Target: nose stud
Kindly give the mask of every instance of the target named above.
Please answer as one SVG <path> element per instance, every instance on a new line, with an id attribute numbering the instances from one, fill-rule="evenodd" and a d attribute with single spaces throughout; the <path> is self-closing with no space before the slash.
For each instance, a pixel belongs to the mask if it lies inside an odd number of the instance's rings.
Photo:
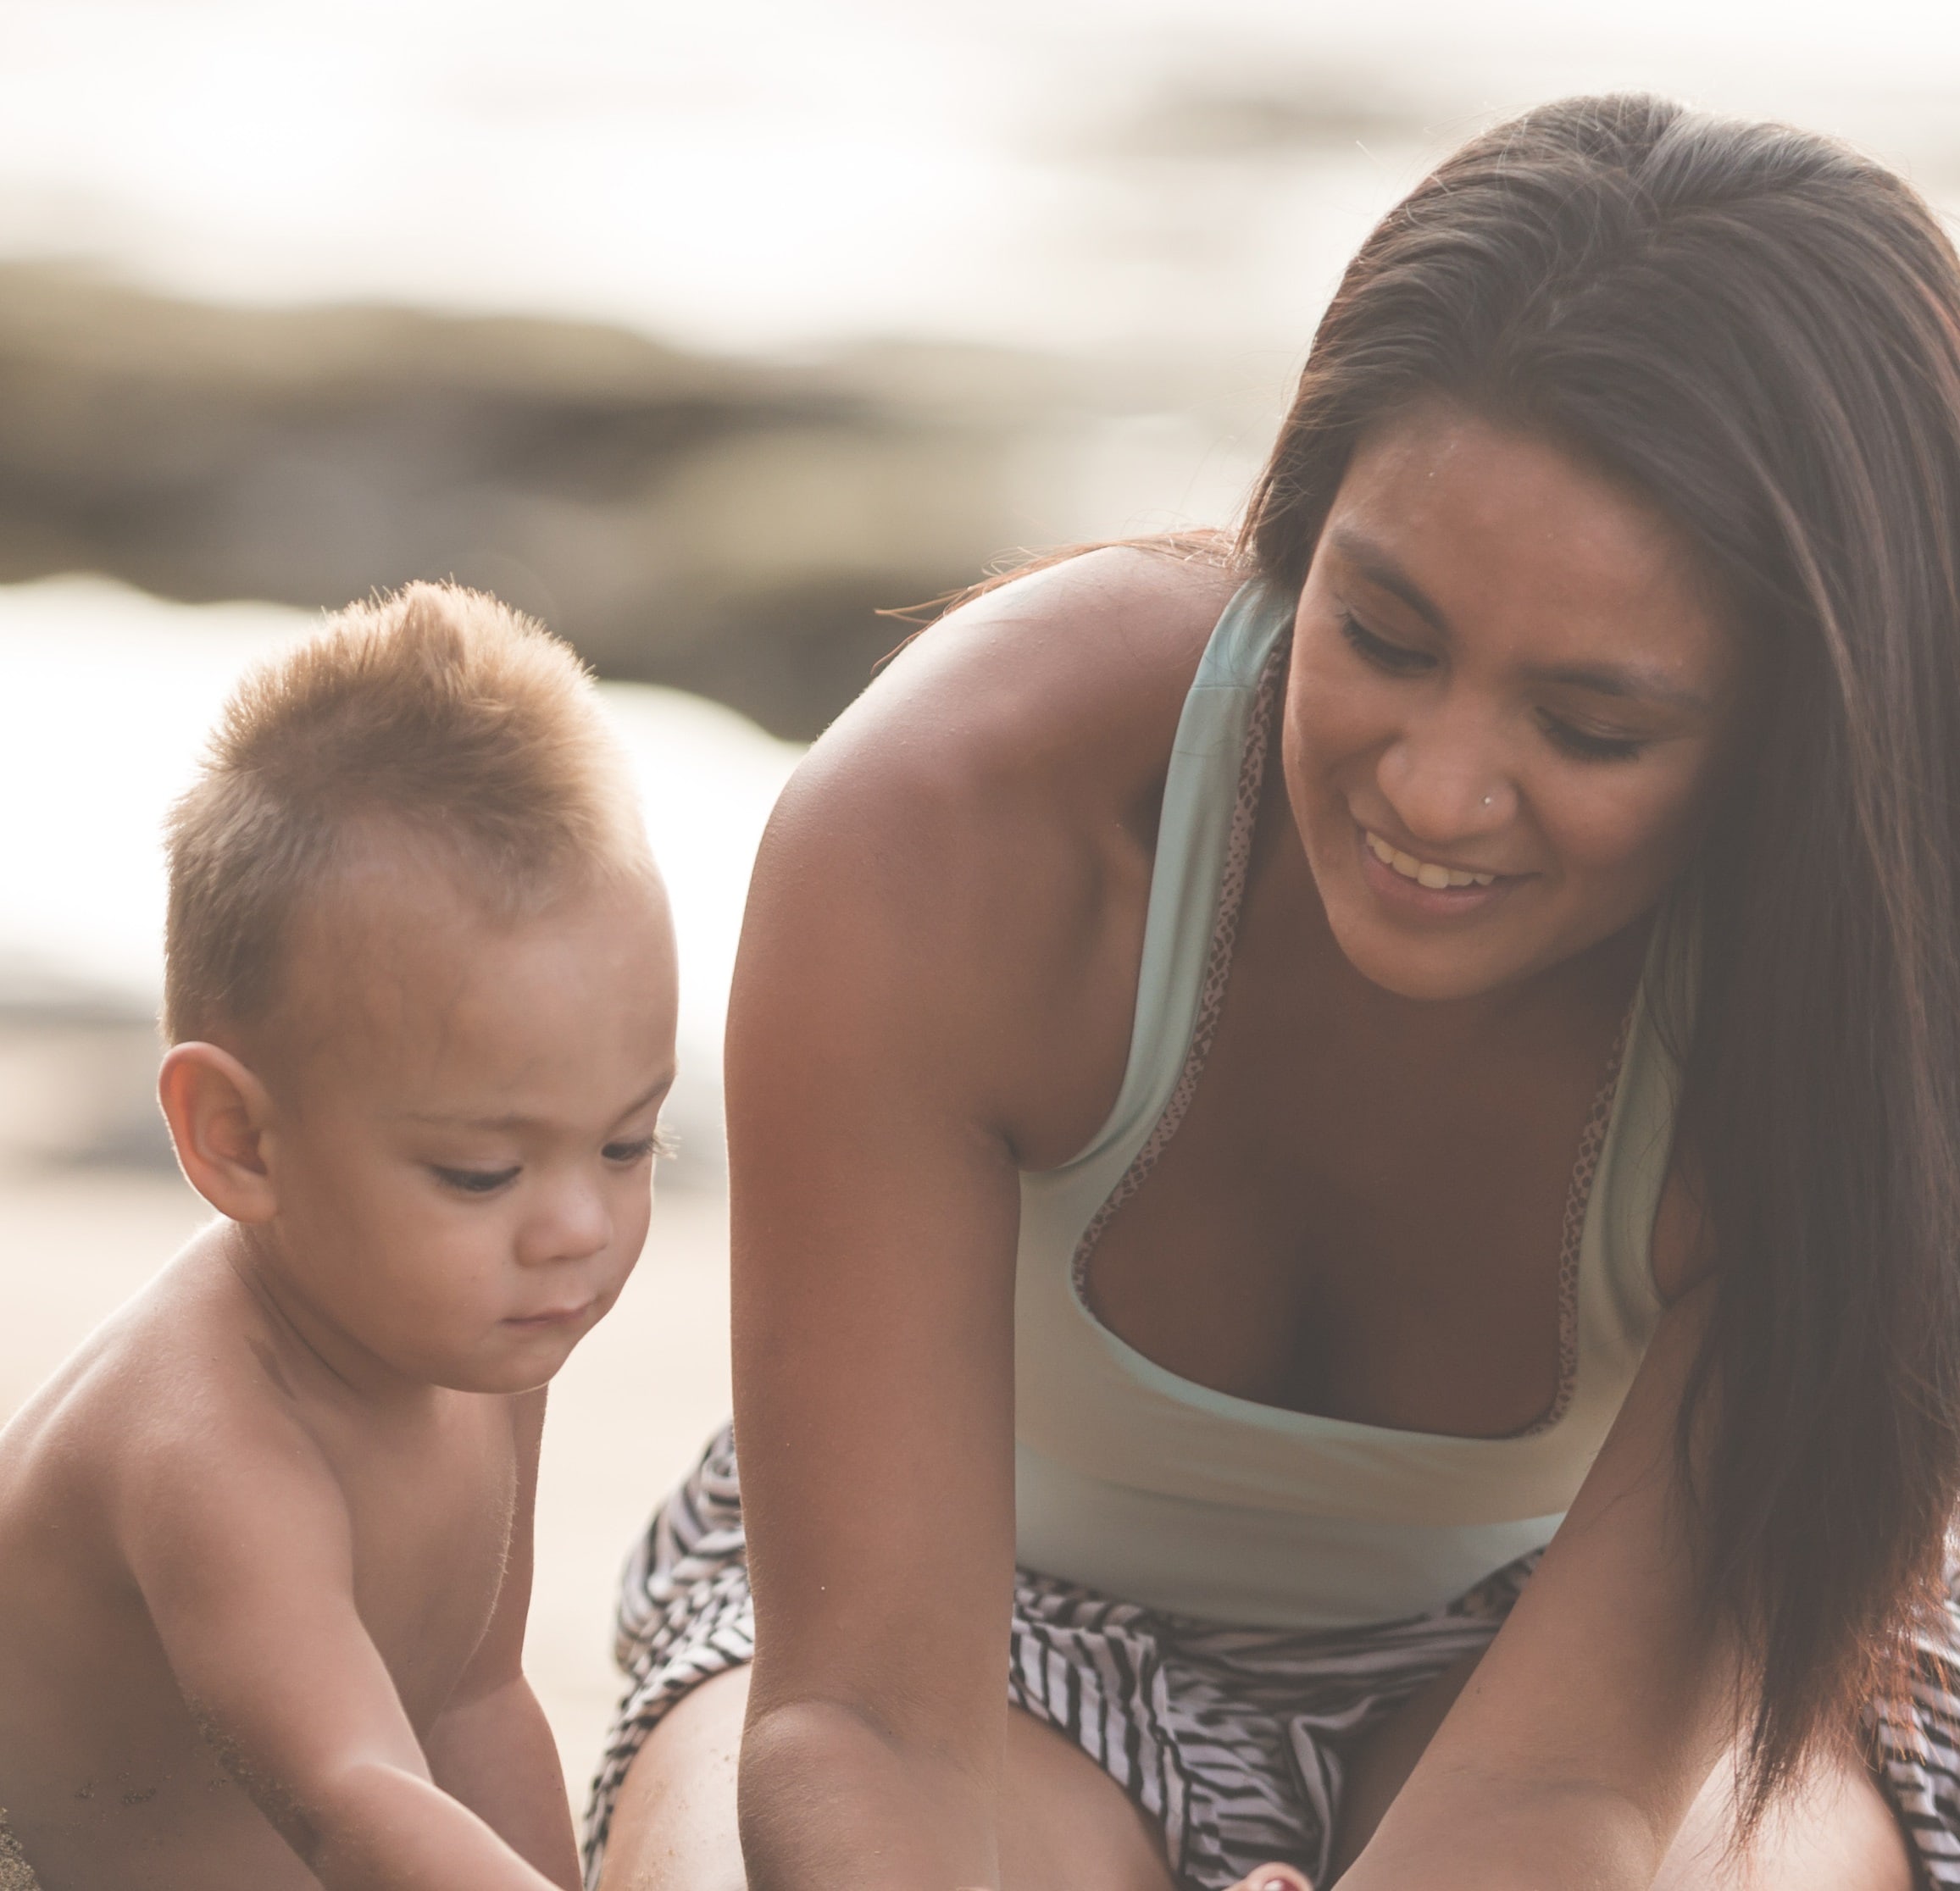
<path id="1" fill-rule="evenodd" d="M 1492 805 L 1494 801 L 1494 796 L 1486 793 L 1482 798 L 1481 806 L 1487 808 Z"/>

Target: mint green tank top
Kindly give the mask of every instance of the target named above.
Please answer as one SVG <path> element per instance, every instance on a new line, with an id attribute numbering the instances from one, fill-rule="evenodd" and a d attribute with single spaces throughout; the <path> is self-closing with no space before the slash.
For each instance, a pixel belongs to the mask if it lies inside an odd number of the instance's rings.
<path id="1" fill-rule="evenodd" d="M 1141 1185 L 1192 1095 L 1222 1003 L 1274 703 L 1280 689 L 1292 603 L 1252 583 L 1235 595 L 1210 639 L 1180 715 L 1163 802 L 1127 1068 L 1111 1115 L 1086 1148 L 1060 1168 L 1023 1175 L 1016 1295 L 1017 1556 L 1022 1565 L 1152 1607 L 1218 1623 L 1320 1630 L 1384 1622 L 1437 1608 L 1552 1534 L 1617 1414 L 1663 1308 L 1651 1278 L 1651 1235 L 1668 1162 L 1677 1076 L 1640 999 L 1635 1001 L 1617 1070 L 1594 1113 L 1574 1180 L 1561 1277 L 1562 1363 L 1557 1404 L 1532 1431 L 1496 1439 L 1402 1431 L 1269 1407 L 1197 1384 L 1159 1367 L 1098 1323 L 1081 1290 L 1087 1257 L 1111 1215 Z"/>

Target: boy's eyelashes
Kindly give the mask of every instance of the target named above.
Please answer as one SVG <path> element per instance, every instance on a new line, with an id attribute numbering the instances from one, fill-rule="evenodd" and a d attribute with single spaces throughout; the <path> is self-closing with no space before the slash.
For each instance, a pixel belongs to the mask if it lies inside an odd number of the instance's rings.
<path id="1" fill-rule="evenodd" d="M 485 1195 L 497 1192 L 514 1181 L 522 1172 L 522 1164 L 510 1164 L 486 1169 L 431 1163 L 429 1170 L 443 1185 L 467 1195 Z M 604 1160 L 617 1167 L 630 1167 L 652 1157 L 671 1157 L 675 1147 L 664 1134 L 658 1131 L 646 1136 L 614 1141 L 603 1145 L 601 1153 Z"/>
<path id="2" fill-rule="evenodd" d="M 656 1131 L 646 1136 L 608 1144 L 601 1151 L 606 1160 L 621 1167 L 629 1167 L 650 1157 L 667 1157 L 673 1154 L 672 1145 L 661 1132 Z"/>
<path id="3" fill-rule="evenodd" d="M 463 1193 L 472 1195 L 487 1195 L 502 1188 L 514 1180 L 520 1172 L 519 1167 L 514 1165 L 491 1170 L 480 1170 L 430 1164 L 431 1173 L 445 1185 Z"/>

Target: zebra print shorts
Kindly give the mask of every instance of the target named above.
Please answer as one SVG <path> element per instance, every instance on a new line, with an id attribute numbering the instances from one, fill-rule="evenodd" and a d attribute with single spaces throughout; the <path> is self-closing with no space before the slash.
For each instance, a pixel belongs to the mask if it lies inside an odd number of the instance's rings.
<path id="1" fill-rule="evenodd" d="M 1327 1868 L 1346 1756 L 1360 1737 L 1453 1661 L 1487 1644 L 1526 1584 L 1536 1554 L 1504 1567 L 1456 1601 L 1426 1616 L 1346 1631 L 1310 1633 L 1218 1627 L 1110 1599 L 1035 1572 L 1016 1572 L 1007 1686 L 1008 1700 L 1074 1740 L 1162 1830 L 1168 1861 L 1183 1891 L 1224 1891 L 1263 1861 L 1288 1860 L 1319 1885 Z M 754 1631 L 733 1439 L 725 1428 L 659 1510 L 628 1561 L 619 1615 L 615 1657 L 630 1680 L 586 1812 L 586 1885 L 597 1886 L 614 1800 L 632 1759 L 652 1727 L 696 1684 L 752 1658 Z M 1960 1667 L 1958 1633 L 1926 1655 L 1911 1726 L 1873 1716 L 1874 1769 L 1897 1813 L 1926 1885 L 1960 1888 Z"/>

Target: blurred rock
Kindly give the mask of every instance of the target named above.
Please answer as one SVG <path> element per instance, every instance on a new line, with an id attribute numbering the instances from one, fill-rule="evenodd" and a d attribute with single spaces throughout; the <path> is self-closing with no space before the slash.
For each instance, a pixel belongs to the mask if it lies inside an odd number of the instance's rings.
<path id="1" fill-rule="evenodd" d="M 15 1167 L 47 1164 L 167 1169 L 175 1167 L 169 1140 L 153 1095 L 160 1045 L 153 1014 L 125 993 L 69 978 L 44 965 L 0 953 L 0 1174 Z"/>
<path id="2" fill-rule="evenodd" d="M 459 318 L 394 308 L 253 309 L 179 302 L 64 266 L 0 265 L 0 582 L 94 569 L 188 602 L 248 597 L 325 608 L 416 577 L 456 576 L 539 613 L 608 674 L 675 685 L 719 699 L 787 737 L 813 735 L 857 691 L 908 628 L 875 615 L 971 581 L 991 558 L 1072 518 L 1068 483 L 1073 444 L 1162 400 L 1124 376 L 998 351 L 890 345 L 802 364 L 762 364 L 690 355 L 619 329 L 547 319 Z"/>

